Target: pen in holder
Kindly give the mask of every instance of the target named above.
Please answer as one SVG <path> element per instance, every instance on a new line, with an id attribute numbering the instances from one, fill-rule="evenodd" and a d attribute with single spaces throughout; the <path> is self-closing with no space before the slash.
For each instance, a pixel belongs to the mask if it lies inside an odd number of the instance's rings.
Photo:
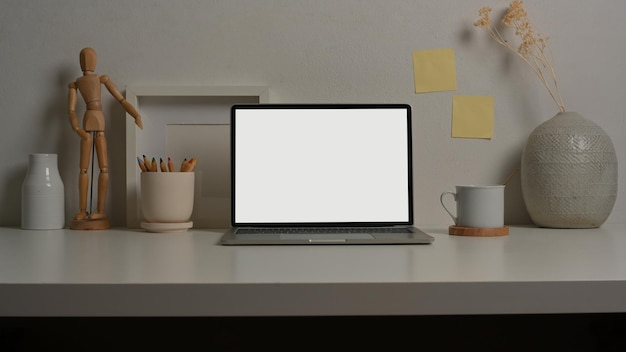
<path id="1" fill-rule="evenodd" d="M 190 221 L 193 210 L 194 198 L 194 172 L 141 172 L 141 203 L 144 220 L 141 224 L 141 227 L 150 232 L 181 232 L 185 231 L 193 226 L 193 222 Z"/>

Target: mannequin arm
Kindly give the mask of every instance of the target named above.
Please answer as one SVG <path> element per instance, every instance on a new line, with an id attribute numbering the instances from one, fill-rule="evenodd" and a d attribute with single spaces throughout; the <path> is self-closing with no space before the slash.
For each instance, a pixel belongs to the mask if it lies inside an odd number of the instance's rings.
<path id="1" fill-rule="evenodd" d="M 78 126 L 78 118 L 75 111 L 76 106 L 77 102 L 77 89 L 76 84 L 73 82 L 69 84 L 68 105 L 68 110 L 70 121 L 72 128 L 81 138 L 81 139 L 85 140 L 89 138 L 89 134 Z"/>
<path id="2" fill-rule="evenodd" d="M 141 129 L 143 128 L 142 120 L 140 115 L 134 107 L 123 97 L 121 93 L 109 77 L 103 74 L 100 78 L 101 83 L 103 83 L 109 92 L 124 108 L 135 120 L 136 125 Z"/>

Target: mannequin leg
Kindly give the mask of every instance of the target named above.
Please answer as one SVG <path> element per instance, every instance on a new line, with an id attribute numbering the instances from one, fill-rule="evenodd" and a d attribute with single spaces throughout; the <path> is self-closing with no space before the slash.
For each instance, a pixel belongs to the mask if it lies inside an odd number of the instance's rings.
<path id="1" fill-rule="evenodd" d="M 106 218 L 105 209 L 106 198 L 108 186 L 108 181 L 109 177 L 108 172 L 108 160 L 106 140 L 104 132 L 96 132 L 95 143 L 96 151 L 98 158 L 98 162 L 100 170 L 98 178 L 98 188 L 97 211 L 91 214 L 91 219 L 102 219 Z"/>
<path id="2" fill-rule="evenodd" d="M 87 200 L 89 184 L 89 180 L 87 171 L 89 167 L 90 157 L 92 149 L 92 137 L 90 134 L 88 139 L 81 139 L 80 146 L 80 157 L 79 168 L 80 166 L 78 185 L 79 183 L 79 208 L 80 212 L 74 216 L 74 220 L 81 220 L 85 219 L 88 215 L 87 210 Z"/>

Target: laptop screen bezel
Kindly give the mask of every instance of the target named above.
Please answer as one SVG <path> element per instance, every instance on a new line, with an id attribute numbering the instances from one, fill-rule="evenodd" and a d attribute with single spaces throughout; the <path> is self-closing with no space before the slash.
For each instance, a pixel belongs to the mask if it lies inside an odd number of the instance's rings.
<path id="1" fill-rule="evenodd" d="M 412 147 L 412 107 L 408 104 L 390 104 L 385 104 L 236 104 L 231 107 L 230 128 L 230 164 L 231 226 L 234 227 L 343 227 L 366 226 L 408 226 L 413 225 L 413 176 Z M 365 222 L 290 222 L 286 223 L 252 222 L 236 222 L 236 209 L 235 199 L 236 191 L 235 182 L 236 172 L 235 167 L 236 149 L 236 130 L 237 126 L 236 115 L 237 111 L 244 109 L 401 109 L 406 111 L 407 135 L 407 173 L 408 203 L 407 210 L 408 212 L 406 221 L 387 221 Z"/>

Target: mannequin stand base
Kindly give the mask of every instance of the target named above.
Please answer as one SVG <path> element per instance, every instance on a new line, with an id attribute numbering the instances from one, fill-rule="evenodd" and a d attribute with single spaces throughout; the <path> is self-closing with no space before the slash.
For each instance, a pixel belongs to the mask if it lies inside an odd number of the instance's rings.
<path id="1" fill-rule="evenodd" d="M 509 234 L 509 227 L 507 226 L 496 228 L 474 228 L 455 226 L 449 226 L 449 235 L 469 236 L 484 237 L 505 236 Z"/>
<path id="2" fill-rule="evenodd" d="M 103 219 L 94 219 L 72 220 L 70 223 L 70 229 L 75 230 L 104 230 L 110 228 L 110 220 L 107 218 Z"/>

